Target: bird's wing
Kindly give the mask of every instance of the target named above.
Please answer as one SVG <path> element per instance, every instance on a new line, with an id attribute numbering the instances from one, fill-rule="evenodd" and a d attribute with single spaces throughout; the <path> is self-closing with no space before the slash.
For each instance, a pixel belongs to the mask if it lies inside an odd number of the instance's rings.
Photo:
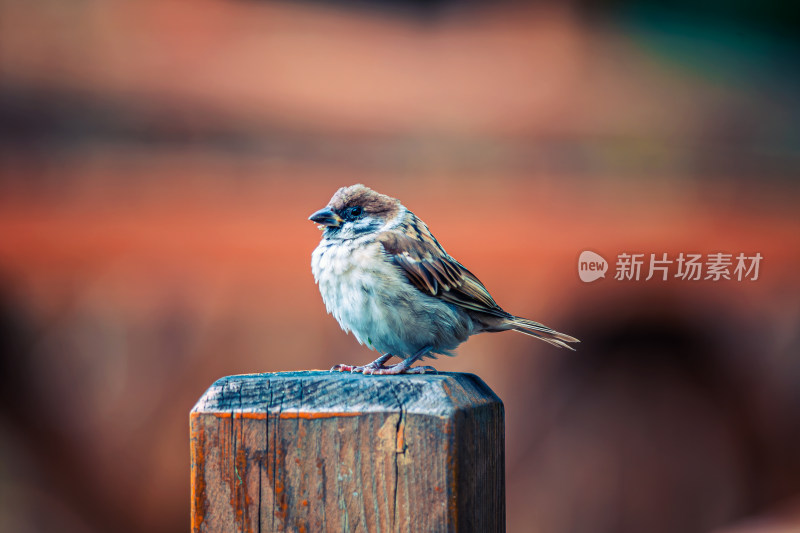
<path id="1" fill-rule="evenodd" d="M 423 225 L 414 225 L 413 230 L 413 237 L 399 231 L 387 231 L 382 233 L 378 239 L 390 259 L 398 266 L 412 284 L 422 292 L 467 309 L 505 318 L 511 316 L 497 305 L 488 291 L 477 277 L 446 253 L 427 228 Z"/>

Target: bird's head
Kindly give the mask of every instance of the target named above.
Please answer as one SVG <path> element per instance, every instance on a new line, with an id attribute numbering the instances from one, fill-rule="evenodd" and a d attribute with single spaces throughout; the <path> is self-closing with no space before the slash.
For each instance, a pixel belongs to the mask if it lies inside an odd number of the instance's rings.
<path id="1" fill-rule="evenodd" d="M 380 232 L 395 219 L 403 207 L 397 199 L 381 194 L 361 184 L 341 188 L 335 193 L 326 207 L 317 211 L 310 216 L 309 220 L 319 224 L 325 238 L 330 239 L 346 240 Z"/>

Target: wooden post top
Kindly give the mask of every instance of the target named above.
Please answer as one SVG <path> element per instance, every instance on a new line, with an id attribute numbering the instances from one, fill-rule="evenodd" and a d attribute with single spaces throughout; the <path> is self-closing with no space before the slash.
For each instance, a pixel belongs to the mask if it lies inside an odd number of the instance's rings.
<path id="1" fill-rule="evenodd" d="M 246 418 L 322 418 L 344 416 L 357 416 L 364 413 L 393 412 L 449 417 L 456 411 L 497 403 L 502 409 L 502 402 L 482 380 L 473 374 L 459 373 L 447 373 L 412 375 L 381 375 L 377 376 L 325 371 L 295 371 L 230 376 L 219 379 L 206 391 L 192 410 L 192 416 L 203 414 L 215 414 L 222 417 L 234 415 Z"/>
<path id="2" fill-rule="evenodd" d="M 503 532 L 505 528 L 504 443 L 503 402 L 476 375 L 456 373 L 380 376 L 321 371 L 303 371 L 229 376 L 216 381 L 196 403 L 190 418 L 192 465 L 192 531 L 199 533 L 225 531 L 282 532 L 351 531 L 355 533 L 374 531 L 405 532 Z"/>

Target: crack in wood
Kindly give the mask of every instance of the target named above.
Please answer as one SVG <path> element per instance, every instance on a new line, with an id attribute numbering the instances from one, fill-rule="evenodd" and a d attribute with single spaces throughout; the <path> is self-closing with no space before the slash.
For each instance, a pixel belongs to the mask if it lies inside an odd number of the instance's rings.
<path id="1" fill-rule="evenodd" d="M 394 476 L 393 490 L 392 529 L 396 531 L 398 527 L 397 520 L 398 495 L 399 479 L 399 467 L 398 454 L 405 454 L 405 425 L 406 409 L 404 404 L 397 393 L 394 384 L 391 384 L 390 388 L 400 411 L 397 424 L 395 430 L 395 448 L 393 456 Z"/>

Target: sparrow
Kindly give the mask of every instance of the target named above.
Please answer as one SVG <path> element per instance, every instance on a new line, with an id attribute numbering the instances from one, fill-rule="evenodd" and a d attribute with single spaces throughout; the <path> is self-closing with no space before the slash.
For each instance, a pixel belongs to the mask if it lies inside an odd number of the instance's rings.
<path id="1" fill-rule="evenodd" d="M 379 193 L 361 184 L 338 189 L 327 205 L 308 217 L 323 231 L 321 241 L 312 254 L 312 271 L 328 312 L 333 315 L 345 332 L 352 332 L 359 342 L 383 354 L 374 361 L 362 366 L 337 364 L 330 371 L 346 371 L 367 374 L 418 374 L 437 371 L 431 366 L 411 367 L 414 363 L 428 357 L 435 358 L 437 354 L 452 355 L 454 349 L 473 335 L 486 332 L 517 331 L 557 346 L 574 350 L 567 343 L 580 342 L 575 338 L 528 319 L 510 314 L 499 306 L 479 279 L 445 251 L 424 222 L 394 198 Z M 403 360 L 393 365 L 385 365 L 393 355 Z"/>

